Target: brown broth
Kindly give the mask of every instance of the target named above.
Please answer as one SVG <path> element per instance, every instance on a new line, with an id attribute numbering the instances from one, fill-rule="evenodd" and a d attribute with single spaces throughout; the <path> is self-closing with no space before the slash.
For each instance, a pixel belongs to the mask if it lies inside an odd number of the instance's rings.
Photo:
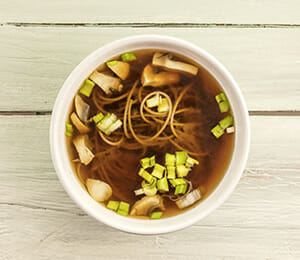
<path id="1" fill-rule="evenodd" d="M 193 188 L 201 187 L 205 192 L 203 198 L 198 202 L 184 210 L 178 209 L 175 203 L 166 198 L 164 200 L 166 208 L 163 217 L 170 217 L 181 213 L 195 206 L 213 192 L 223 177 L 229 165 L 233 150 L 235 134 L 224 134 L 221 138 L 217 139 L 209 132 L 227 113 L 220 114 L 218 105 L 215 100 L 215 96 L 219 93 L 223 91 L 218 83 L 209 72 L 199 65 L 191 60 L 173 53 L 174 59 L 183 61 L 194 65 L 198 67 L 199 71 L 195 78 L 193 87 L 196 91 L 194 97 L 186 100 L 178 109 L 185 107 L 199 108 L 204 112 L 200 117 L 194 116 L 191 120 L 201 122 L 205 117 L 205 125 L 200 128 L 201 138 L 196 135 L 197 131 L 194 130 L 195 136 L 189 137 L 206 150 L 209 150 L 209 154 L 203 157 L 197 158 L 200 162 L 198 166 L 194 166 L 187 178 L 193 182 Z M 136 151 L 131 151 L 118 149 L 120 160 L 125 160 L 127 163 L 126 172 L 127 176 L 122 176 L 117 174 L 110 176 L 111 180 L 114 184 L 113 190 L 118 189 L 124 196 L 124 201 L 128 202 L 132 206 L 137 200 L 141 198 L 134 195 L 134 190 L 140 188 L 142 179 L 137 174 L 140 167 L 139 160 L 144 157 L 156 155 L 156 162 L 164 165 L 164 159 L 165 153 L 174 153 L 179 150 L 170 143 L 162 147 L 149 147 L 145 155 L 141 156 Z M 125 91 L 130 89 L 136 79 L 139 79 L 143 69 L 148 63 L 151 63 L 153 53 L 158 50 L 139 50 L 134 52 L 137 58 L 135 62 L 131 62 L 131 72 L 130 77 L 123 82 Z M 79 157 L 72 144 L 72 138 L 66 138 L 70 159 L 75 173 L 77 164 L 71 161 Z M 81 165 L 82 178 L 85 180 L 87 178 L 102 179 L 90 170 L 92 166 L 90 165 L 86 167 Z M 91 105 L 90 115 L 95 115 L 98 111 L 92 103 L 91 98 L 82 97 Z M 190 76 L 181 74 L 181 84 L 185 85 L 191 80 Z M 98 69 L 101 67 L 101 71 L 110 71 L 102 65 Z M 109 106 L 109 111 L 114 112 L 115 106 Z M 73 102 L 70 108 L 70 115 L 74 110 Z M 111 200 L 121 200 L 113 195 Z M 120 57 L 115 57 L 111 60 L 120 60 Z M 79 180 L 84 188 L 86 187 L 79 178 Z M 134 181 L 127 181 L 129 177 Z M 166 88 L 159 88 L 163 91 Z M 76 136 L 76 132 L 72 136 Z M 88 135 L 92 137 L 92 133 Z"/>

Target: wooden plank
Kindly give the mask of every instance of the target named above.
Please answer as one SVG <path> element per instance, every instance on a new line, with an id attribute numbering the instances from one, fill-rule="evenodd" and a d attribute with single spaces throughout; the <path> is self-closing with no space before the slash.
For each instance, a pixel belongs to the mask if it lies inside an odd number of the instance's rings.
<path id="1" fill-rule="evenodd" d="M 148 33 L 165 34 L 182 38 L 192 42 L 205 49 L 216 57 L 226 66 L 236 79 L 244 94 L 249 110 L 300 110 L 299 95 L 300 76 L 299 78 L 300 65 L 299 61 L 300 51 L 298 44 L 300 40 L 300 29 L 243 29 L 233 28 L 229 29 L 211 28 L 127 28 L 51 28 L 47 27 L 39 28 L 21 28 L 0 26 L 0 85 L 1 89 L 0 102 L 0 111 L 14 111 L 31 110 L 38 111 L 51 110 L 56 96 L 65 79 L 72 70 L 84 57 L 97 48 L 116 39 L 130 35 Z"/>
<path id="2" fill-rule="evenodd" d="M 139 22 L 148 23 L 243 23 L 251 24 L 256 23 L 275 23 L 292 24 L 299 23 L 300 19 L 298 11 L 300 7 L 299 0 L 275 1 L 266 0 L 256 1 L 241 1 L 231 0 L 223 1 L 213 0 L 209 1 L 199 0 L 178 1 L 175 3 L 171 0 L 160 1 L 154 0 L 147 2 L 135 0 L 127 1 L 114 0 L 108 1 L 90 0 L 83 3 L 79 0 L 73 0 L 72 2 L 65 0 L 42 1 L 28 0 L 11 0 L 9 1 L 1 1 L 0 6 L 0 12 L 1 22 L 42 22 L 47 23 L 51 22 L 70 23 L 116 23 L 120 22 L 125 23 Z"/>
<path id="3" fill-rule="evenodd" d="M 142 257 L 146 259 L 222 259 L 226 257 L 252 259 L 296 259 L 300 257 L 300 200 L 300 155 L 299 151 L 300 135 L 299 117 L 251 117 L 252 133 L 251 150 L 247 168 L 232 196 L 217 210 L 205 219 L 192 227 L 179 232 L 165 235 L 143 237 L 122 233 L 98 223 L 79 209 L 65 193 L 56 176 L 50 158 L 48 140 L 48 132 L 50 116 L 0 116 L 0 161 L 2 178 L 0 178 L 0 234 L 1 254 L 4 259 L 78 259 L 97 259 L 102 258 L 121 259 L 138 259 Z"/>

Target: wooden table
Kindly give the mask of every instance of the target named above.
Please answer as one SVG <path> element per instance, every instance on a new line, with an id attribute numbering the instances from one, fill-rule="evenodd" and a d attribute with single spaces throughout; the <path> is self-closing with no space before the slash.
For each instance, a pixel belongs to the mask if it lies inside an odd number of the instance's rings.
<path id="1" fill-rule="evenodd" d="M 208 259 L 300 259 L 300 55 L 300 0 L 220 1 L 188 0 L 184 1 L 158 0 L 145 1 L 57 0 L 48 1 L 20 0 L 1 0 L 0 5 L 0 164 L 0 259 Z M 50 158 L 48 136 L 51 111 L 56 95 L 71 70 L 88 54 L 104 44 L 125 36 L 145 33 L 165 34 L 182 38 L 194 43 L 210 52 L 226 66 L 236 79 L 245 97 L 251 117 L 252 138 L 250 155 L 246 169 L 234 193 L 223 205 L 204 220 L 189 228 L 170 234 L 154 236 L 141 236 L 120 232 L 97 222 L 76 206 L 66 194 L 58 180 Z"/>

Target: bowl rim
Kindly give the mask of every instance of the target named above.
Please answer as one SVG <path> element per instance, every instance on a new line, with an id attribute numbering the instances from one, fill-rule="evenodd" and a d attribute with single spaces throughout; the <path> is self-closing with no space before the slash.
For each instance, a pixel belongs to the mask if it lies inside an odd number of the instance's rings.
<path id="1" fill-rule="evenodd" d="M 236 82 L 226 68 L 215 58 L 206 51 L 199 47 L 187 41 L 170 36 L 162 35 L 145 34 L 145 35 L 132 36 L 120 39 L 107 44 L 97 49 L 81 61 L 70 74 L 59 91 L 52 112 L 49 137 L 51 154 L 54 167 L 61 183 L 68 194 L 76 204 L 88 214 L 104 224 L 118 229 L 127 232 L 139 234 L 159 234 L 171 232 L 182 229 L 194 224 L 205 217 L 222 204 L 227 199 L 234 189 L 238 182 L 245 167 L 248 156 L 250 144 L 250 121 L 246 105 L 241 92 Z M 79 87 L 92 71 L 106 61 L 115 56 L 128 51 L 136 50 L 139 49 L 155 49 L 166 50 L 176 52 L 193 60 L 208 70 L 219 83 L 226 94 L 229 100 L 235 120 L 235 139 L 232 157 L 228 168 L 219 184 L 211 194 L 202 202 L 195 207 L 181 214 L 171 217 L 154 221 L 129 218 L 118 215 L 102 206 L 93 200 L 81 186 L 72 170 L 66 148 L 64 131 L 65 123 L 69 109 L 70 103 Z"/>

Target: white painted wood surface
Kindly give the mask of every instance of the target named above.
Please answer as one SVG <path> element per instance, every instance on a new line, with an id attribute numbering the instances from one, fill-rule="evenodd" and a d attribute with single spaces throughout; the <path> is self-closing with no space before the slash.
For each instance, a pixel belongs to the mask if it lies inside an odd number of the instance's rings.
<path id="1" fill-rule="evenodd" d="M 146 3 L 142 1 L 60 0 L 47 1 L 23 0 L 0 1 L 0 210 L 0 260 L 31 259 L 210 259 L 300 259 L 300 73 L 300 2 L 296 0 L 281 1 L 277 0 L 245 1 L 232 0 L 224 1 L 213 0 L 163 1 L 154 0 Z M 87 215 L 72 202 L 59 183 L 51 162 L 48 140 L 50 115 L 33 115 L 51 110 L 57 93 L 64 80 L 78 62 L 88 54 L 100 46 L 118 38 L 141 33 L 155 33 L 176 36 L 195 43 L 217 57 L 231 72 L 241 88 L 250 111 L 261 116 L 251 116 L 252 137 L 250 154 L 247 167 L 234 193 L 223 205 L 204 220 L 189 228 L 170 234 L 154 236 L 141 236 L 120 232 L 97 222 Z"/>

